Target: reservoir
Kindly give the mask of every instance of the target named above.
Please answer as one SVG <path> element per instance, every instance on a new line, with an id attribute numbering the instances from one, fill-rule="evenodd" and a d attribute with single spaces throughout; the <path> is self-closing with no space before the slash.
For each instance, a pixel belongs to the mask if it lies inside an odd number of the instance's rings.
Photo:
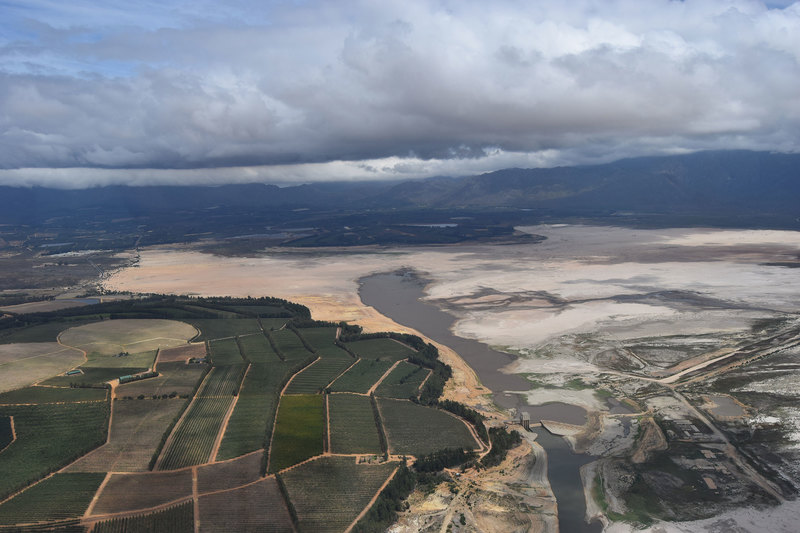
<path id="1" fill-rule="evenodd" d="M 529 412 L 532 420 L 547 419 L 582 425 L 585 421 L 585 410 L 579 407 L 561 403 L 553 403 L 537 406 L 527 406 L 524 395 L 511 393 L 506 391 L 527 391 L 531 386 L 522 376 L 503 373 L 500 369 L 515 360 L 512 355 L 497 351 L 483 343 L 454 335 L 451 330 L 456 318 L 430 303 L 423 302 L 425 281 L 412 274 L 399 272 L 372 275 L 361 279 L 359 294 L 362 301 L 398 323 L 416 329 L 428 337 L 455 350 L 476 372 L 482 384 L 493 391 L 495 403 L 504 408 L 519 408 Z M 548 477 L 558 504 L 559 526 L 561 533 L 598 533 L 603 530 L 600 523 L 585 524 L 584 520 L 585 512 L 584 492 L 579 472 L 581 466 L 594 460 L 591 456 L 574 454 L 562 438 L 549 434 L 545 429 L 538 429 L 538 441 L 548 454 Z"/>

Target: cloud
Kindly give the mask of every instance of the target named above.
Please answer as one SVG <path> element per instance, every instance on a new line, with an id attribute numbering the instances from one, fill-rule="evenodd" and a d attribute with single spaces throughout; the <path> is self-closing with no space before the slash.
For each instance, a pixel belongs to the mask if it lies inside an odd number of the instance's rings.
<path id="1" fill-rule="evenodd" d="M 0 6 L 6 28 L 0 34 L 0 182 L 72 187 L 107 183 L 269 181 L 284 183 L 325 179 L 377 179 L 480 172 L 506 166 L 537 166 L 605 161 L 626 156 L 726 148 L 797 151 L 800 126 L 800 4 L 762 3 L 750 0 L 634 0 L 555 2 L 388 1 L 271 2 L 254 9 L 243 2 L 205 4 L 200 2 L 131 3 L 55 2 L 41 0 Z"/>

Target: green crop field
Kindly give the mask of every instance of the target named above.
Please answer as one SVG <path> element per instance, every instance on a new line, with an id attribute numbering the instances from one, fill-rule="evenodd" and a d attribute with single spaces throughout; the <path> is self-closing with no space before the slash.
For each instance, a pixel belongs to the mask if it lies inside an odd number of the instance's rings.
<path id="1" fill-rule="evenodd" d="M 276 472 L 319 454 L 323 452 L 324 425 L 323 414 L 322 395 L 292 395 L 282 397 L 277 416 L 270 454 L 270 471 Z"/>
<path id="2" fill-rule="evenodd" d="M 180 533 L 194 533 L 194 507 L 191 501 L 153 513 L 129 517 L 119 518 L 98 523 L 93 529 L 93 533 L 148 533 L 157 532 Z"/>
<path id="3" fill-rule="evenodd" d="M 220 340 L 210 341 L 209 345 L 212 364 L 215 366 L 223 366 L 241 364 L 244 362 L 241 356 L 236 340 L 231 338 Z"/>
<path id="4" fill-rule="evenodd" d="M 403 361 L 402 360 L 375 390 L 375 396 L 403 399 L 407 399 L 418 394 L 421 384 L 429 374 L 429 370 Z"/>
<path id="5" fill-rule="evenodd" d="M 238 390 L 245 364 L 239 364 L 220 367 L 216 367 L 211 370 L 199 391 L 198 396 L 214 397 L 219 396 L 231 396 Z"/>
<path id="6" fill-rule="evenodd" d="M 170 427 L 173 421 L 182 411 L 188 400 L 177 398 L 172 399 L 126 399 L 114 401 L 112 409 L 110 440 L 105 444 L 81 458 L 67 468 L 69 472 L 140 472 L 148 470 L 149 463 L 161 440 L 162 436 Z"/>
<path id="7" fill-rule="evenodd" d="M 59 403 L 67 403 L 97 401 L 104 401 L 108 395 L 108 390 L 104 388 L 61 388 L 33 386 L 7 392 L 0 394 L 0 405 L 13 404 L 36 404 Z"/>
<path id="8" fill-rule="evenodd" d="M 248 319 L 193 319 L 188 321 L 200 330 L 201 335 L 193 340 L 200 341 L 225 338 L 261 332 L 257 319 L 246 318 Z"/>
<path id="9" fill-rule="evenodd" d="M 335 381 L 331 386 L 331 390 L 337 392 L 351 392 L 366 393 L 380 378 L 391 366 L 392 362 L 370 359 L 361 359 L 355 366 L 350 369 Z"/>
<path id="10" fill-rule="evenodd" d="M 345 357 L 333 358 L 322 358 L 307 367 L 295 376 L 285 391 L 286 394 L 312 394 L 320 392 L 322 390 L 341 373 L 354 363 L 355 360 L 345 354 Z"/>
<path id="11" fill-rule="evenodd" d="M 381 452 L 380 442 L 371 402 L 369 397 L 349 394 L 333 394 L 328 396 L 331 440 L 331 452 L 340 454 L 361 453 L 372 453 L 377 454 Z"/>
<path id="12" fill-rule="evenodd" d="M 258 364 L 267 364 L 280 363 L 281 361 L 272 348 L 267 338 L 261 334 L 242 336 L 239 340 L 246 357 L 251 363 Z"/>
<path id="13" fill-rule="evenodd" d="M 394 462 L 377 465 L 356 464 L 354 457 L 327 457 L 319 458 L 279 475 L 285 484 L 291 502 L 297 513 L 300 532 L 343 532 L 368 504 L 382 485 L 397 467 L 398 463 Z M 326 497 L 322 495 L 335 495 L 335 497 Z"/>
<path id="14" fill-rule="evenodd" d="M 2 451 L 5 447 L 11 443 L 13 439 L 12 422 L 11 418 L 8 416 L 0 416 L 0 451 Z"/>
<path id="15" fill-rule="evenodd" d="M 127 474 L 113 474 L 100 493 L 92 510 L 92 515 L 102 515 L 147 509 L 192 496 L 192 471 L 187 469 L 171 472 L 154 472 Z"/>
<path id="16" fill-rule="evenodd" d="M 463 448 L 469 450 L 479 448 L 478 444 L 463 421 L 444 411 L 420 405 L 408 401 L 380 398 L 378 402 L 382 419 L 385 428 L 390 454 L 408 454 L 417 456 L 431 453 L 446 448 Z M 435 432 L 430 430 L 436 428 Z"/>
<path id="17" fill-rule="evenodd" d="M 191 394 L 206 368 L 206 364 L 186 364 L 177 362 L 175 363 L 159 363 L 158 368 L 159 376 L 120 385 L 116 388 L 116 398 L 125 397 L 136 398 L 141 395 L 146 398 L 158 397 L 174 393 L 178 396 L 184 397 Z"/>
<path id="18" fill-rule="evenodd" d="M 96 491 L 105 478 L 105 474 L 79 473 L 59 473 L 31 487 L 0 506 L 0 525 L 25 524 L 46 521 L 62 520 L 81 516 L 89 505 Z"/>
<path id="19" fill-rule="evenodd" d="M 355 341 L 347 344 L 348 348 L 362 358 L 367 359 L 377 359 L 394 362 L 398 360 L 406 359 L 416 353 L 416 351 L 404 344 L 389 338 L 378 338 L 376 339 L 368 339 Z"/>
<path id="20" fill-rule="evenodd" d="M 228 425 L 218 453 L 218 460 L 230 459 L 264 447 L 274 422 L 275 412 L 280 392 L 279 388 L 289 370 L 288 363 L 277 362 L 269 365 L 253 364 L 247 373 L 235 408 Z"/>
<path id="21" fill-rule="evenodd" d="M 291 518 L 274 477 L 269 477 L 258 482 L 235 490 L 199 496 L 200 531 L 214 533 L 222 531 L 234 533 L 243 532 L 293 532 Z"/>
<path id="22" fill-rule="evenodd" d="M 297 333 L 323 357 L 330 354 L 335 356 L 342 350 L 335 345 L 336 331 L 336 327 L 313 327 L 311 328 L 301 328 L 297 329 Z"/>
<path id="23" fill-rule="evenodd" d="M 37 342 L 35 343 L 5 344 L 0 345 L 0 392 L 20 388 L 69 370 L 82 363 L 84 359 L 81 351 L 61 346 L 54 342 Z"/>
<path id="24" fill-rule="evenodd" d="M 106 402 L 81 404 L 45 405 L 23 406 L 0 406 L 0 417 L 13 416 L 17 437 L 0 455 L 0 499 L 16 490 L 41 478 L 105 442 L 107 434 L 107 424 L 108 406 Z"/>
<path id="25" fill-rule="evenodd" d="M 278 348 L 287 361 L 296 361 L 303 360 L 312 355 L 304 346 L 299 338 L 291 330 L 285 329 L 270 333 Z"/>

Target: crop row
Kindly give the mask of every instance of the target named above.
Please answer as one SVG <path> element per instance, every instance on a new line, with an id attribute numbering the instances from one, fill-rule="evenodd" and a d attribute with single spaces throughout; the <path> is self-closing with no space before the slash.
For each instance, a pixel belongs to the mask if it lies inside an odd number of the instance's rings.
<path id="1" fill-rule="evenodd" d="M 221 367 L 214 367 L 197 395 L 203 397 L 232 396 L 238 390 L 245 368 L 244 364 Z"/>
<path id="2" fill-rule="evenodd" d="M 426 455 L 445 448 L 462 448 L 466 450 L 477 449 L 479 445 L 463 421 L 444 411 L 403 400 L 380 398 L 378 402 L 383 423 L 386 430 L 390 454 Z"/>
<path id="3" fill-rule="evenodd" d="M 379 437 L 370 398 L 366 396 L 343 394 L 328 395 L 331 439 L 331 452 L 343 454 L 356 453 L 372 453 L 377 454 L 381 452 Z"/>
<path id="4" fill-rule="evenodd" d="M 154 513 L 114 519 L 99 523 L 92 529 L 93 533 L 143 533 L 158 532 L 181 533 L 194 533 L 194 510 L 192 502 L 186 502 Z"/>
<path id="5" fill-rule="evenodd" d="M 277 350 L 285 361 L 296 361 L 306 359 L 311 353 L 304 345 L 300 338 L 292 331 L 288 329 L 283 329 L 278 331 L 270 332 L 269 335 L 275 344 Z"/>
<path id="6" fill-rule="evenodd" d="M 89 505 L 95 493 L 105 477 L 105 474 L 87 473 L 60 473 L 49 478 L 19 494 L 0 506 L 0 525 L 26 524 L 35 522 L 61 520 L 81 516 Z"/>
<path id="7" fill-rule="evenodd" d="M 401 342 L 388 338 L 376 338 L 355 341 L 345 344 L 349 349 L 360 357 L 366 359 L 375 359 L 393 362 L 406 359 L 417 352 Z"/>
<path id="8" fill-rule="evenodd" d="M 397 467 L 397 463 L 386 463 L 378 465 L 357 464 L 354 457 L 324 456 L 280 474 L 298 519 L 300 532 L 343 532 L 369 503 L 378 490 Z M 334 497 L 320 497 L 320 495 L 337 495 Z"/>
<path id="9" fill-rule="evenodd" d="M 286 394 L 311 394 L 318 393 L 334 380 L 334 379 L 354 363 L 354 360 L 348 356 L 336 358 L 324 358 L 320 359 L 296 375 L 286 390 Z"/>
<path id="10" fill-rule="evenodd" d="M 324 424 L 323 413 L 323 397 L 319 395 L 290 395 L 281 397 L 270 453 L 270 471 L 276 472 L 319 454 L 323 453 Z"/>
<path id="11" fill-rule="evenodd" d="M 371 359 L 360 359 L 357 364 L 332 383 L 330 389 L 335 392 L 349 392 L 366 393 L 381 377 L 393 364 L 389 361 Z"/>
<path id="12" fill-rule="evenodd" d="M 172 435 L 172 440 L 163 455 L 159 469 L 166 470 L 204 463 L 208 461 L 225 415 L 233 399 L 233 396 L 211 397 L 197 396 L 185 416 Z"/>
<path id="13" fill-rule="evenodd" d="M 243 360 L 236 339 L 232 338 L 228 338 L 220 340 L 210 341 L 209 345 L 212 363 L 216 366 L 221 366 L 242 364 Z"/>
<path id="14" fill-rule="evenodd" d="M 376 396 L 403 399 L 418 395 L 420 387 L 430 371 L 416 365 L 401 361 L 375 390 Z"/>
<path id="15" fill-rule="evenodd" d="M 239 338 L 239 344 L 246 358 L 253 364 L 269 364 L 278 363 L 282 362 L 272 348 L 267 338 L 261 334 L 250 335 Z"/>

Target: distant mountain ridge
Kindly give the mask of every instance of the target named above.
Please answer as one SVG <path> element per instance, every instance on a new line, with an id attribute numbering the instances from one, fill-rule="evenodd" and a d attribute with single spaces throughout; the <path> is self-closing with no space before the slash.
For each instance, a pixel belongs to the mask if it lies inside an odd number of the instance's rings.
<path id="1" fill-rule="evenodd" d="M 79 190 L 64 190 L 41 188 L 0 187 L 0 223 L 29 223 L 80 212 L 84 216 L 145 216 L 149 214 L 221 208 L 252 211 L 272 209 L 346 210 L 350 212 L 415 209 L 543 209 L 550 213 L 605 212 L 711 213 L 726 215 L 800 215 L 800 155 L 744 151 L 712 151 L 683 155 L 626 159 L 607 164 L 535 169 L 505 169 L 476 176 L 459 178 L 441 177 L 397 183 L 375 182 L 319 183 L 287 187 L 261 184 L 244 184 L 215 186 L 159 186 L 139 187 L 113 186 Z"/>

